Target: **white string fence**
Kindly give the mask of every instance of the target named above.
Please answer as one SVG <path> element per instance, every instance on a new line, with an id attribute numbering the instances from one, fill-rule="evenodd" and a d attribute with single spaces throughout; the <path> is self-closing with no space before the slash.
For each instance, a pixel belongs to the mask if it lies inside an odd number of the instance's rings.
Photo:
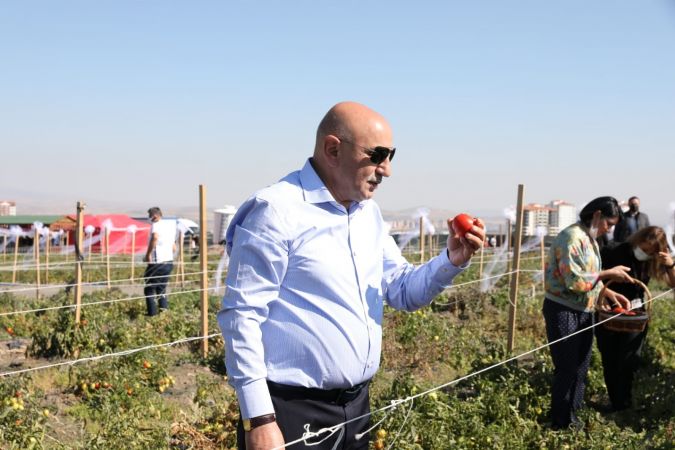
<path id="1" fill-rule="evenodd" d="M 65 366 L 71 366 L 79 363 L 99 360 L 113 357 L 130 355 L 136 353 L 152 349 L 172 346 L 198 340 L 209 339 L 222 335 L 219 333 L 214 333 L 204 336 L 199 336 L 180 339 L 169 343 L 155 344 L 133 349 L 126 350 L 118 352 L 82 358 L 75 360 L 61 362 L 13 371 L 0 373 L 0 378 L 3 377 L 41 370 L 51 368 Z"/>
<path id="2" fill-rule="evenodd" d="M 150 280 L 156 278 L 168 277 L 171 278 L 176 278 L 182 275 L 178 273 L 172 273 L 168 275 L 164 275 L 144 277 L 144 276 L 139 277 L 110 280 L 110 284 L 114 284 L 129 281 L 139 281 Z M 35 290 L 37 286 L 33 284 L 30 287 L 0 290 L 0 294 Z M 73 287 L 77 284 L 73 283 L 56 285 L 48 284 L 40 286 L 41 289 Z M 88 282 L 82 282 L 81 286 L 99 286 L 103 284 L 107 284 L 109 280 L 98 280 L 100 281 Z M 216 273 L 215 269 L 211 270 L 195 272 L 190 272 L 183 274 L 186 276 L 195 275 L 199 275 L 203 273 Z M 125 286 L 139 286 L 140 284 L 130 284 Z"/>
<path id="3" fill-rule="evenodd" d="M 33 257 L 33 246 L 18 254 L 23 256 L 22 261 L 15 267 L 11 264 L 0 264 L 0 272 L 5 271 L 11 271 L 15 270 L 20 271 L 36 270 L 39 266 L 40 270 L 45 270 L 48 266 L 50 271 L 63 266 L 68 266 L 72 267 L 77 261 L 76 260 L 64 261 L 52 261 L 47 264 L 42 255 L 43 261 L 38 264 Z M 134 256 L 134 262 L 130 261 L 131 256 L 127 254 L 126 258 L 118 255 L 111 256 L 110 267 L 128 267 L 132 265 L 141 265 L 145 263 L 142 259 L 142 254 Z M 84 254 L 82 256 L 82 262 L 88 266 L 99 267 L 101 266 L 106 267 L 108 263 L 107 258 L 98 256 L 90 258 Z M 199 254 L 188 255 L 190 260 L 183 260 L 182 265 L 198 265 L 200 261 L 194 261 L 191 259 Z M 220 256 L 220 252 L 209 252 L 208 256 Z M 53 258 L 60 259 L 61 255 L 57 254 L 49 254 Z M 7 253 L 7 260 L 14 256 Z M 178 260 L 174 260 L 174 264 L 179 264 Z"/>
<path id="4" fill-rule="evenodd" d="M 64 305 L 49 307 L 0 313 L 0 317 L 18 314 L 23 314 L 63 309 L 76 307 L 76 304 Z M 512 271 L 506 273 L 484 278 L 456 284 L 448 287 L 445 291 L 457 288 L 491 279 L 509 275 L 518 271 Z M 137 300 L 146 298 L 144 295 L 137 297 L 133 297 L 93 302 L 81 303 L 82 307 L 87 306 Z M 175 291 L 164 294 L 166 295 L 173 295 L 200 292 L 205 289 L 196 289 L 192 290 Z M 218 286 L 206 288 L 207 291 L 212 291 L 216 292 L 221 288 Z M 118 285 L 116 287 L 139 287 L 142 285 Z M 442 303 L 438 302 L 435 304 L 444 305 L 450 305 L 457 302 Z M 100 287 L 100 284 L 106 282 L 96 282 L 95 285 Z M 217 270 L 206 271 L 209 273 L 217 272 Z M 94 283 L 82 284 L 89 286 L 94 285 Z M 34 288 L 28 288 L 24 290 L 34 290 Z M 9 291 L 0 291 L 0 293 L 16 291 Z M 203 272 L 196 272 L 193 274 L 200 274 Z M 159 278 L 157 277 L 149 277 L 146 279 L 153 278 Z"/>
<path id="5" fill-rule="evenodd" d="M 286 443 L 281 447 L 276 447 L 270 450 L 280 450 L 302 442 L 309 446 L 308 440 L 317 438 L 326 433 L 333 434 L 338 430 L 342 429 L 346 425 L 377 413 L 393 410 L 399 406 L 436 391 L 449 387 L 476 376 L 524 357 L 546 348 L 571 337 L 588 331 L 604 323 L 615 319 L 622 314 L 617 314 L 595 323 L 589 326 L 555 340 L 542 345 L 486 367 L 446 383 L 436 386 L 414 395 L 403 398 L 392 400 L 389 405 L 330 427 L 322 428 L 316 431 L 310 431 L 308 426 L 305 427 L 306 430 L 302 437 L 293 441 Z M 675 290 L 671 289 L 643 302 L 645 304 L 664 297 Z"/>
<path id="6" fill-rule="evenodd" d="M 330 436 L 348 424 L 374 414 L 393 410 L 400 405 L 410 402 L 412 407 L 412 403 L 415 399 L 439 390 L 449 387 L 476 376 L 524 357 L 551 346 L 568 338 L 590 330 L 609 321 L 615 319 L 621 315 L 614 315 L 558 339 L 539 346 L 461 377 L 440 385 L 436 386 L 414 395 L 403 398 L 393 400 L 387 406 L 341 423 L 312 432 L 307 425 L 302 438 L 286 443 L 285 448 L 295 444 L 317 438 L 326 433 Z M 206 336 L 190 337 L 167 343 L 151 345 L 139 348 L 78 359 L 14 371 L 0 373 L 0 377 L 14 375 L 39 370 L 67 365 L 72 365 L 80 363 L 118 356 L 123 356 L 155 348 L 165 347 L 202 339 L 210 339 L 220 335 L 220 333 L 213 333 Z M 673 288 L 643 302 L 646 304 L 658 300 L 673 292 Z M 119 299 L 110 301 L 94 302 L 88 304 L 98 304 L 116 301 L 131 300 L 129 299 Z M 469 282 L 458 284 L 456 287 L 477 282 L 482 280 L 474 280 Z M 281 447 L 272 450 L 281 449 Z"/>
<path id="7" fill-rule="evenodd" d="M 6 312 L 0 313 L 0 317 L 21 314 L 63 309 L 72 308 L 76 307 L 76 304 L 71 304 L 67 305 L 64 305 L 49 307 L 35 309 Z M 93 302 L 81 303 L 81 307 L 130 301 L 145 299 L 145 295 L 141 296 L 133 297 L 128 297 L 117 299 L 105 300 Z M 217 291 L 218 287 L 208 287 L 210 288 L 168 292 L 163 295 L 168 296 L 206 291 Z"/>

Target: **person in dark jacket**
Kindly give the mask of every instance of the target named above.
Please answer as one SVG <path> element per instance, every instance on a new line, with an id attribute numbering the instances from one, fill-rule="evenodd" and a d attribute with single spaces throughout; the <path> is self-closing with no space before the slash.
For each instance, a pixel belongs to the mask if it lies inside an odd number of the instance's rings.
<path id="1" fill-rule="evenodd" d="M 621 266 L 629 267 L 631 276 L 647 285 L 652 278 L 662 279 L 671 287 L 675 287 L 675 265 L 668 246 L 664 229 L 653 226 L 649 226 L 638 231 L 625 242 L 611 248 L 602 248 L 601 255 L 603 269 Z M 613 411 L 630 408 L 632 403 L 632 383 L 643 343 L 647 333 L 647 329 L 641 332 L 618 332 L 609 330 L 600 325 L 595 330 L 598 347 L 601 352 L 605 381 Z M 631 309 L 645 311 L 642 302 L 645 296 L 644 290 L 640 285 L 632 283 L 614 283 L 610 286 L 614 291 L 620 293 L 632 301 Z"/>
<path id="2" fill-rule="evenodd" d="M 628 200 L 629 210 L 623 214 L 622 219 L 615 227 L 613 239 L 615 243 L 625 242 L 631 235 L 640 230 L 649 226 L 650 226 L 650 223 L 648 215 L 640 211 L 640 201 L 638 197 L 634 196 Z"/>

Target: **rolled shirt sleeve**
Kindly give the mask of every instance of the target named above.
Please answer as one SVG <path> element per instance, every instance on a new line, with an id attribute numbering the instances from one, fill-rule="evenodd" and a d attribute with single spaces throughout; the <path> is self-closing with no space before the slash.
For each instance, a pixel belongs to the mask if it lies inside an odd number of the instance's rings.
<path id="1" fill-rule="evenodd" d="M 384 282 L 387 302 L 392 307 L 399 310 L 414 311 L 429 304 L 435 297 L 452 284 L 454 278 L 468 266 L 468 262 L 460 267 L 456 266 L 449 261 L 446 247 L 439 254 L 424 264 L 415 266 L 407 262 L 402 255 L 391 237 L 389 242 L 385 245 L 384 271 L 385 277 Z"/>

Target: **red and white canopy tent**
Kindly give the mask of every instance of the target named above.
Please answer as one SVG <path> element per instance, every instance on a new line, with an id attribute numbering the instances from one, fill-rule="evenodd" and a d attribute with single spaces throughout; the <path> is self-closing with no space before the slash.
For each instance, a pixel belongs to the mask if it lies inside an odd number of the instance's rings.
<path id="1" fill-rule="evenodd" d="M 126 215 L 120 214 L 101 214 L 99 215 L 85 215 L 83 224 L 84 234 L 84 241 L 90 240 L 92 253 L 102 253 L 103 234 L 106 229 L 109 233 L 109 248 L 110 254 L 136 254 L 146 252 L 150 228 L 150 224 L 146 222 L 136 220 Z M 75 242 L 75 229 L 66 230 L 69 235 L 70 242 Z M 67 216 L 69 217 L 75 220 L 75 216 Z M 84 248 L 88 248 L 87 243 Z"/>

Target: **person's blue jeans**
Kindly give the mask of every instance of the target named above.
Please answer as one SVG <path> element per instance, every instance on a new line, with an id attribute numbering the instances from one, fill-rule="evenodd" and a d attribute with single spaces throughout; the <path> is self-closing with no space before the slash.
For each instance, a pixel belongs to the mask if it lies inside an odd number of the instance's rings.
<path id="1" fill-rule="evenodd" d="M 158 314 L 158 302 L 160 309 L 168 309 L 168 301 L 165 294 L 170 275 L 173 268 L 173 262 L 163 263 L 148 264 L 144 275 L 146 283 L 144 290 L 144 294 L 146 298 L 147 313 L 150 317 Z"/>

